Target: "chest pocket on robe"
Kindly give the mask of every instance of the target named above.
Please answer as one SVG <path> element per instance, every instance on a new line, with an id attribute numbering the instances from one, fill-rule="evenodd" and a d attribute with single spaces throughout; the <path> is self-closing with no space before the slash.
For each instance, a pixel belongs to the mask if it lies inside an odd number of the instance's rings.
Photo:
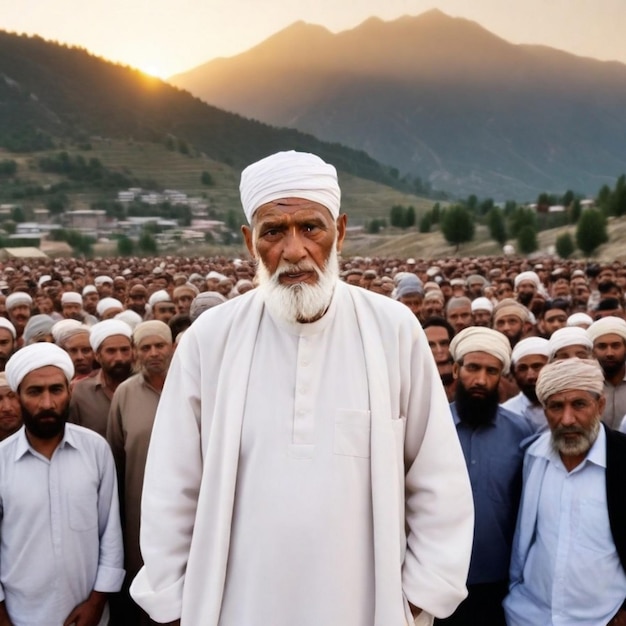
<path id="1" fill-rule="evenodd" d="M 338 455 L 367 458 L 370 458 L 370 447 L 371 416 L 370 411 L 364 410 L 356 410 L 338 409 L 335 416 L 334 433 L 333 452 Z"/>

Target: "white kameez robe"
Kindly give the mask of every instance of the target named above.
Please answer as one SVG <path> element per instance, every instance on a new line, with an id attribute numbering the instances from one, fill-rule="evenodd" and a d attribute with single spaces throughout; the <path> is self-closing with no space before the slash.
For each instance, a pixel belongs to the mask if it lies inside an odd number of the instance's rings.
<path id="1" fill-rule="evenodd" d="M 288 324 L 274 320 L 263 306 L 260 294 L 254 292 L 207 312 L 192 326 L 179 346 L 166 383 L 152 436 L 144 484 L 141 543 L 145 566 L 132 585 L 133 598 L 157 620 L 170 621 L 182 616 L 182 626 L 288 625 L 397 626 L 410 622 L 407 599 L 432 615 L 447 616 L 463 598 L 472 538 L 472 499 L 465 466 L 440 380 L 424 335 L 408 309 L 392 301 L 340 283 L 326 316 L 312 324 Z"/>

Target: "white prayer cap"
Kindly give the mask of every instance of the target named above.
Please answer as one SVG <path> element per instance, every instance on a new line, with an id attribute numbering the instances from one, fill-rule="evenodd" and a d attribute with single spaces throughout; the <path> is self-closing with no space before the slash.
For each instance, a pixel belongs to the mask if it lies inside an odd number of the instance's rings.
<path id="1" fill-rule="evenodd" d="M 24 343 L 28 345 L 34 340 L 43 335 L 51 335 L 52 327 L 55 322 L 51 316 L 43 314 L 39 314 L 30 317 L 24 329 L 23 334 Z"/>
<path id="2" fill-rule="evenodd" d="M 590 359 L 571 358 L 550 363 L 543 367 L 539 374 L 535 390 L 540 403 L 545 406 L 547 401 L 552 395 L 568 390 L 582 390 L 599 396 L 603 394 L 604 384 L 604 374 L 597 361 Z"/>
<path id="3" fill-rule="evenodd" d="M 541 281 L 539 277 L 535 272 L 531 271 L 520 272 L 515 278 L 514 281 L 514 287 L 517 288 L 519 284 L 523 282 L 530 281 L 534 283 L 538 290 L 541 286 Z"/>
<path id="4" fill-rule="evenodd" d="M 624 319 L 614 316 L 607 316 L 592 323 L 586 330 L 588 336 L 592 342 L 595 342 L 600 336 L 610 334 L 616 334 L 626 341 L 626 322 Z"/>
<path id="5" fill-rule="evenodd" d="M 114 308 L 115 309 L 123 309 L 123 305 L 120 301 L 115 298 L 107 297 L 100 300 L 99 301 L 96 308 L 97 314 L 101 317 L 105 314 L 107 310 Z"/>
<path id="6" fill-rule="evenodd" d="M 90 333 L 90 328 L 77 320 L 71 319 L 65 319 L 57 322 L 52 326 L 51 333 L 56 344 L 61 344 L 72 336 L 81 332 Z"/>
<path id="7" fill-rule="evenodd" d="M 133 331 L 133 340 L 136 346 L 139 346 L 144 339 L 150 336 L 156 335 L 162 338 L 167 343 L 172 343 L 173 339 L 170 327 L 162 321 L 155 320 L 151 320 L 140 323 Z"/>
<path id="8" fill-rule="evenodd" d="M 84 287 L 82 291 L 82 295 L 84 296 L 89 294 L 90 293 L 98 293 L 96 288 L 94 285 L 90 284 Z"/>
<path id="9" fill-rule="evenodd" d="M 50 275 L 43 275 L 39 278 L 38 283 L 38 287 L 42 287 L 45 283 L 50 282 L 52 279 Z"/>
<path id="10" fill-rule="evenodd" d="M 147 303 L 152 307 L 156 304 L 162 302 L 171 302 L 171 298 L 169 294 L 166 290 L 162 289 L 155 292 L 151 295 Z"/>
<path id="11" fill-rule="evenodd" d="M 593 346 L 592 342 L 587 335 L 586 331 L 579 327 L 564 327 L 555 331 L 551 336 L 549 340 L 550 358 L 553 358 L 557 351 L 564 347 L 576 345 L 581 345 L 591 350 Z"/>
<path id="12" fill-rule="evenodd" d="M 3 328 L 9 331 L 14 339 L 16 338 L 16 330 L 13 324 L 7 319 L 3 317 L 0 317 L 0 328 Z"/>
<path id="13" fill-rule="evenodd" d="M 529 337 L 519 341 L 512 350 L 511 361 L 514 364 L 521 359 L 530 355 L 541 355 L 549 358 L 550 354 L 549 345 L 549 340 L 539 337 Z"/>
<path id="14" fill-rule="evenodd" d="M 131 309 L 127 309 L 118 314 L 114 316 L 114 319 L 119 320 L 128 324 L 130 328 L 134 330 L 136 326 L 142 322 L 143 318 L 137 313 Z"/>
<path id="15" fill-rule="evenodd" d="M 61 297 L 61 304 L 79 304 L 82 308 L 83 302 L 82 297 L 79 293 L 75 292 L 64 292 Z"/>
<path id="16" fill-rule="evenodd" d="M 471 308 L 472 312 L 479 310 L 486 310 L 492 312 L 494 307 L 493 303 L 488 298 L 484 297 L 478 297 L 472 301 Z"/>
<path id="17" fill-rule="evenodd" d="M 496 304 L 493 310 L 493 316 L 494 324 L 500 317 L 512 315 L 518 317 L 522 322 L 526 322 L 530 321 L 529 315 L 530 313 L 526 307 L 512 298 L 505 298 Z"/>
<path id="18" fill-rule="evenodd" d="M 495 356 L 503 365 L 502 373 L 507 374 L 509 370 L 511 358 L 511 349 L 509 341 L 504 334 L 492 329 L 483 327 L 471 326 L 459 332 L 452 340 L 450 344 L 450 353 L 455 362 L 461 361 L 467 353 L 482 352 Z"/>
<path id="19" fill-rule="evenodd" d="M 221 280 L 225 278 L 226 278 L 226 276 L 216 271 L 212 270 L 206 275 L 205 279 L 207 280 L 214 279 Z"/>
<path id="20" fill-rule="evenodd" d="M 128 324 L 121 320 L 109 319 L 100 322 L 91 327 L 90 336 L 90 344 L 95 353 L 98 350 L 103 341 L 114 335 L 121 335 L 128 338 L 130 340 L 132 332 L 131 328 Z"/>
<path id="21" fill-rule="evenodd" d="M 9 310 L 16 306 L 24 305 L 31 306 L 32 304 L 32 298 L 28 293 L 20 291 L 16 291 L 7 296 L 5 304 L 7 310 Z"/>
<path id="22" fill-rule="evenodd" d="M 566 326 L 570 327 L 574 327 L 579 326 L 585 329 L 589 327 L 593 323 L 593 319 L 587 314 L 582 312 L 578 312 L 573 314 L 568 317 L 566 322 Z"/>
<path id="23" fill-rule="evenodd" d="M 105 283 L 113 283 L 113 279 L 110 277 L 105 275 L 102 275 L 95 277 L 94 282 L 96 287 L 101 285 Z"/>
<path id="24" fill-rule="evenodd" d="M 71 359 L 67 353 L 61 348 L 53 343 L 44 342 L 42 343 L 36 343 L 25 347 L 16 352 L 8 361 L 6 367 L 6 377 L 9 387 L 16 393 L 25 376 L 33 371 L 48 366 L 52 366 L 57 367 L 62 370 L 69 383 L 74 375 L 74 367 Z"/>
<path id="25" fill-rule="evenodd" d="M 242 173 L 240 187 L 241 200 L 246 218 L 250 223 L 255 212 L 259 207 L 269 202 L 284 198 L 300 198 L 316 202 L 326 207 L 335 219 L 339 216 L 341 195 L 335 167 L 326 163 L 316 155 L 293 151 L 287 151 L 274 154 L 248 166 Z"/>

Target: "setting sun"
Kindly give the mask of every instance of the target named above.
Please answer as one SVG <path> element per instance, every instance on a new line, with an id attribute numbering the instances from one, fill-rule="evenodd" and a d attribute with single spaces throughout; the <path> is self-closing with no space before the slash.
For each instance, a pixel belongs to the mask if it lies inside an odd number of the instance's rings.
<path id="1" fill-rule="evenodd" d="M 144 73 L 156 78 L 162 79 L 166 78 L 166 72 L 155 64 L 146 63 L 141 65 L 137 68 Z"/>

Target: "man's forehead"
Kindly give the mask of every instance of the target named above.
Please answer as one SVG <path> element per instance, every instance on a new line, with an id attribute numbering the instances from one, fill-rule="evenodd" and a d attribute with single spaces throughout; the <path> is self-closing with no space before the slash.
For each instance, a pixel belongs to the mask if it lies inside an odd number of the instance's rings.
<path id="1" fill-rule="evenodd" d="M 330 210 L 320 203 L 308 199 L 291 197 L 289 198 L 281 198 L 262 205 L 255 211 L 255 218 L 260 219 L 268 218 L 273 216 L 278 217 L 284 214 L 293 214 L 299 211 L 312 211 L 321 213 L 328 217 L 332 218 Z"/>

